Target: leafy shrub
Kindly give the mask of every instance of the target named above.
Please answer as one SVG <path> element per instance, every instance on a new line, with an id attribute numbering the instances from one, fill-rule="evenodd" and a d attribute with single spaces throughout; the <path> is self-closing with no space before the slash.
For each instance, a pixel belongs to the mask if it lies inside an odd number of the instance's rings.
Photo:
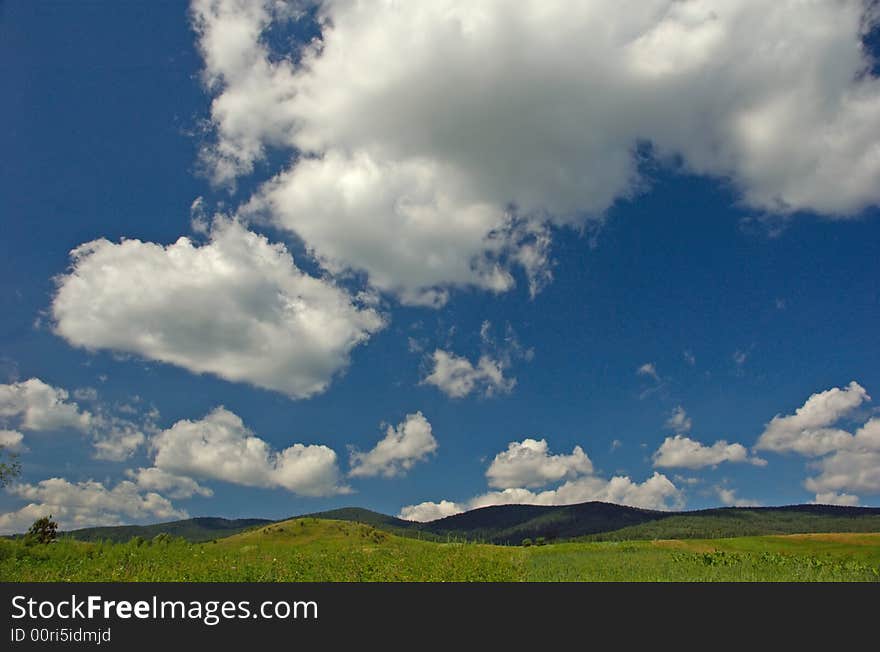
<path id="1" fill-rule="evenodd" d="M 51 543 L 55 541 L 57 537 L 57 530 L 58 526 L 57 522 L 53 521 L 51 515 L 36 520 L 25 535 L 24 540 L 26 545 L 32 545 L 36 544 L 43 545 Z"/>
<path id="2" fill-rule="evenodd" d="M 524 547 L 529 547 L 533 545 L 533 542 L 531 538 L 524 538 L 520 544 Z"/>

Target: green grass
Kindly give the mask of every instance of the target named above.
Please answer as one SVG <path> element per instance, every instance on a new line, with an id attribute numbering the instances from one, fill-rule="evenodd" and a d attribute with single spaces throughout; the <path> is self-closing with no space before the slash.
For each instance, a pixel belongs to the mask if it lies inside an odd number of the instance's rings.
<path id="1" fill-rule="evenodd" d="M 814 533 L 829 532 L 880 532 L 880 515 L 842 516 L 804 513 L 796 511 L 772 510 L 726 509 L 675 515 L 630 526 L 580 537 L 579 541 L 618 541 L 637 540 L 748 537 L 775 534 Z"/>
<path id="2" fill-rule="evenodd" d="M 63 540 L 47 546 L 26 546 L 20 541 L 0 541 L 0 581 L 649 581 L 880 581 L 880 534 L 774 536 L 666 541 L 574 542 L 524 548 L 470 543 L 441 543 L 400 537 L 360 523 L 304 518 L 274 524 L 213 542 L 193 543 L 178 539 L 160 542 L 138 540 L 122 543 Z"/>

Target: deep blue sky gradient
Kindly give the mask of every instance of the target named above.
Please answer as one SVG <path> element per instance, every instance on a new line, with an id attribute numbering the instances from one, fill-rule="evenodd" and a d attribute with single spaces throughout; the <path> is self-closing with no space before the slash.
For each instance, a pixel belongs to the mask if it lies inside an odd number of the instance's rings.
<path id="1" fill-rule="evenodd" d="M 231 196 L 198 176 L 195 163 L 210 102 L 199 83 L 200 62 L 184 3 L 19 3 L 0 4 L 0 71 L 3 81 L 0 140 L 0 382 L 35 377 L 62 388 L 97 387 L 104 402 L 124 402 L 136 395 L 159 409 L 163 428 L 225 404 L 259 435 L 279 448 L 294 442 L 329 444 L 345 458 L 348 443 L 369 449 L 380 436 L 380 422 L 396 423 L 417 409 L 429 418 L 440 445 L 437 456 L 402 478 L 357 480 L 355 495 L 320 499 L 209 482 L 216 495 L 178 502 L 194 515 L 277 517 L 352 503 L 395 514 L 402 505 L 441 498 L 463 500 L 486 490 L 485 464 L 510 441 L 545 436 L 556 453 L 581 444 L 603 474 L 626 473 L 639 482 L 653 473 L 649 457 L 668 433 L 662 426 L 674 406 L 683 405 L 694 422 L 692 437 L 709 444 L 722 437 L 751 447 L 765 423 L 778 413 L 791 413 L 812 393 L 855 380 L 880 397 L 880 224 L 876 209 L 847 222 L 802 215 L 777 231 L 737 204 L 736 189 L 668 169 L 652 171 L 653 186 L 641 196 L 614 206 L 598 233 L 556 232 L 553 247 L 554 281 L 532 301 L 523 279 L 506 295 L 457 290 L 443 311 L 390 305 L 391 325 L 353 353 L 351 367 L 322 395 L 303 401 L 161 364 L 74 349 L 51 332 L 44 315 L 51 302 L 54 276 L 66 271 L 69 250 L 93 238 L 135 238 L 167 244 L 190 232 L 188 207 L 200 195 L 212 206 L 236 206 L 270 167 L 265 164 Z M 523 346 L 534 349 L 534 360 L 515 363 L 516 389 L 507 396 L 455 400 L 419 383 L 425 360 L 407 349 L 408 336 L 473 357 L 480 352 L 479 328 L 487 318 L 500 339 L 509 323 Z M 716 505 L 719 498 L 707 488 L 726 480 L 741 496 L 770 504 L 806 502 L 814 497 L 801 486 L 807 474 L 804 458 L 768 454 L 769 466 L 728 465 L 686 474 L 703 480 L 688 492 L 688 508 Z M 143 453 L 126 464 L 92 460 L 88 443 L 75 433 L 33 433 L 22 461 L 25 481 L 36 482 L 51 476 L 116 482 L 127 468 L 147 464 Z M 653 362 L 663 380 L 658 390 L 642 396 L 654 384 L 634 372 L 644 362 Z M 22 501 L 2 495 L 0 510 L 17 508 Z M 741 368 L 732 360 L 736 350 L 748 354 Z M 862 496 L 862 504 L 880 504 L 877 496 Z M 686 363 L 683 351 L 692 351 L 696 365 Z M 289 241 L 299 264 L 301 251 Z"/>

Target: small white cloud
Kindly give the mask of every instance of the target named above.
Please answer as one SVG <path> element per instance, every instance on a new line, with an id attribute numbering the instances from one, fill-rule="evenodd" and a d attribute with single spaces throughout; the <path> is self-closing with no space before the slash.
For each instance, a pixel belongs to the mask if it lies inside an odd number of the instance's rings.
<path id="1" fill-rule="evenodd" d="M 426 522 L 435 520 L 460 513 L 465 510 L 461 506 L 456 503 L 445 500 L 438 502 L 432 502 L 428 501 L 413 505 L 406 506 L 401 509 L 398 515 L 401 519 L 418 522 Z"/>
<path id="2" fill-rule="evenodd" d="M 367 452 L 353 451 L 351 455 L 351 469 L 349 473 L 350 477 L 370 477 L 379 475 L 390 477 L 404 474 L 418 462 L 423 461 L 437 450 L 437 441 L 433 435 L 431 425 L 420 411 L 409 415 L 396 427 L 388 426 L 385 437 L 377 443 L 375 447 Z"/>
<path id="3" fill-rule="evenodd" d="M 748 354 L 745 352 L 740 350 L 736 350 L 732 356 L 732 358 L 737 367 L 742 367 L 748 359 Z"/>
<path id="4" fill-rule="evenodd" d="M 706 446 L 699 442 L 682 435 L 676 435 L 672 437 L 667 437 L 652 457 L 654 466 L 661 468 L 684 468 L 695 469 L 717 465 L 723 462 L 738 463 L 743 463 L 747 462 L 757 466 L 766 466 L 766 461 L 757 457 L 750 457 L 747 448 L 737 443 L 730 444 L 724 440 L 719 440 L 710 446 Z"/>
<path id="5" fill-rule="evenodd" d="M 691 429 L 692 425 L 692 421 L 682 406 L 677 406 L 665 423 L 666 428 L 678 434 L 687 434 Z"/>
<path id="6" fill-rule="evenodd" d="M 636 371 L 636 375 L 649 377 L 659 382 L 660 380 L 658 373 L 654 364 L 650 362 L 642 364 Z"/>
<path id="7" fill-rule="evenodd" d="M 462 398 L 475 391 L 488 397 L 497 394 L 509 393 L 515 385 L 517 379 L 504 377 L 504 365 L 502 361 L 496 360 L 487 355 L 482 355 L 475 365 L 468 359 L 437 348 L 432 355 L 433 367 L 431 373 L 422 380 L 422 384 L 433 385 L 452 398 Z"/>
<path id="8" fill-rule="evenodd" d="M 506 450 L 497 454 L 485 473 L 490 487 L 503 489 L 519 487 L 534 488 L 591 473 L 593 469 L 592 462 L 580 446 L 575 446 L 570 455 L 559 454 L 551 456 L 546 439 L 537 440 L 528 438 L 520 442 L 511 442 Z"/>
<path id="9" fill-rule="evenodd" d="M 280 451 L 273 451 L 267 442 L 257 437 L 246 427 L 238 416 L 219 406 L 199 421 L 182 420 L 154 436 L 150 444 L 155 453 L 154 465 L 161 470 L 177 476 L 212 479 L 253 487 L 279 487 L 303 496 L 326 496 L 350 492 L 349 488 L 341 484 L 336 452 L 326 446 L 294 444 Z"/>
<path id="10" fill-rule="evenodd" d="M 692 352 L 686 349 L 683 353 L 683 357 L 686 363 L 691 366 L 695 366 L 696 362 L 696 358 Z"/>
<path id="11" fill-rule="evenodd" d="M 23 444 L 23 433 L 14 430 L 0 429 L 0 449 L 14 453 L 21 452 L 26 449 Z"/>
<path id="12" fill-rule="evenodd" d="M 733 489 L 721 486 L 716 486 L 715 489 L 718 496 L 722 503 L 726 506 L 745 507 L 760 506 L 759 502 L 754 501 L 737 497 L 737 492 Z"/>
<path id="13" fill-rule="evenodd" d="M 98 398 L 98 394 L 96 389 L 92 387 L 82 387 L 74 390 L 73 393 L 74 398 L 79 401 L 95 402 Z"/>

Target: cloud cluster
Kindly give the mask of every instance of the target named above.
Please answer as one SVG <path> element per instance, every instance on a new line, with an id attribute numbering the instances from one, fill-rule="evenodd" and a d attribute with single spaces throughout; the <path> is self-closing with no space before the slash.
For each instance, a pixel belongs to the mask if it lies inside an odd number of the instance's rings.
<path id="1" fill-rule="evenodd" d="M 608 480 L 594 476 L 586 476 L 569 481 L 555 489 L 536 492 L 523 488 L 511 488 L 479 495 L 464 503 L 455 503 L 450 501 L 426 502 L 402 507 L 398 517 L 409 520 L 431 520 L 473 509 L 496 505 L 516 504 L 561 505 L 574 504 L 589 501 L 601 501 L 649 509 L 664 510 L 681 507 L 683 503 L 682 492 L 664 475 L 656 472 L 641 483 L 633 482 L 628 476 L 615 476 Z"/>
<path id="2" fill-rule="evenodd" d="M 629 5 L 607 0 L 577 3 L 531 0 L 519 3 L 514 13 L 504 1 L 361 4 L 342 0 L 321 2 L 316 15 L 321 38 L 288 50 L 274 49 L 264 34 L 302 16 L 281 3 L 195 0 L 192 7 L 216 137 L 202 157 L 218 183 L 250 173 L 271 147 L 298 151 L 293 163 L 259 190 L 244 212 L 259 215 L 299 235 L 327 270 L 362 269 L 373 285 L 414 303 L 443 303 L 446 287 L 464 284 L 501 292 L 513 286 L 511 269 L 521 265 L 533 279 L 547 277 L 547 223 L 578 225 L 600 217 L 615 200 L 632 196 L 646 186 L 637 163 L 648 142 L 658 160 L 678 161 L 686 171 L 730 181 L 746 203 L 759 211 L 784 215 L 807 210 L 834 216 L 849 216 L 880 200 L 880 159 L 875 155 L 880 131 L 880 81 L 867 73 L 870 63 L 860 40 L 876 15 L 862 3 L 652 0 Z"/>
<path id="3" fill-rule="evenodd" d="M 730 444 L 724 440 L 717 441 L 710 446 L 706 446 L 701 443 L 683 435 L 676 435 L 672 437 L 667 437 L 653 456 L 653 466 L 660 468 L 680 468 L 697 469 L 710 466 L 715 466 L 723 462 L 738 463 L 743 463 L 747 462 L 757 466 L 765 466 L 767 461 L 755 456 L 750 456 L 747 448 L 739 443 Z"/>
<path id="4" fill-rule="evenodd" d="M 37 431 L 46 431 L 70 428 L 85 432 L 89 430 L 93 417 L 90 412 L 80 410 L 79 406 L 69 400 L 69 394 L 66 390 L 54 387 L 35 377 L 24 381 L 7 384 L 0 384 L 0 418 L 20 418 L 20 428 L 24 430 Z"/>
<path id="5" fill-rule="evenodd" d="M 664 475 L 656 472 L 642 483 L 633 482 L 628 476 L 617 476 L 607 479 L 593 475 L 592 463 L 580 447 L 575 447 L 570 455 L 551 455 L 546 440 L 527 439 L 521 442 L 511 442 L 506 450 L 496 455 L 486 472 L 490 487 L 502 488 L 497 491 L 489 491 L 462 503 L 446 500 L 437 502 L 429 501 L 403 507 L 398 514 L 400 518 L 416 521 L 427 521 L 486 506 L 512 504 L 562 505 L 591 501 L 601 501 L 652 509 L 664 510 L 683 505 L 683 493 Z M 563 480 L 567 480 L 555 488 L 540 491 L 532 491 L 538 487 Z"/>
<path id="6" fill-rule="evenodd" d="M 767 425 L 756 445 L 756 449 L 796 453 L 815 460 L 809 465 L 819 473 L 806 479 L 804 486 L 810 491 L 816 492 L 815 502 L 833 504 L 857 504 L 859 499 L 854 493 L 880 494 L 880 417 L 869 418 L 853 434 L 837 425 L 843 420 L 856 418 L 857 409 L 871 398 L 862 386 L 854 381 L 844 388 L 833 388 L 813 395 L 791 415 L 777 415 Z"/>
<path id="7" fill-rule="evenodd" d="M 552 456 L 549 452 L 549 447 L 545 439 L 537 440 L 528 438 L 520 442 L 510 442 L 508 449 L 497 454 L 486 471 L 489 487 L 504 489 L 520 487 L 533 488 L 591 473 L 593 469 L 592 462 L 580 446 L 575 446 L 570 455 L 557 454 Z"/>
<path id="8" fill-rule="evenodd" d="M 32 484 L 17 484 L 7 488 L 9 492 L 30 502 L 19 510 L 0 515 L 0 533 L 13 533 L 25 531 L 33 521 L 44 516 L 52 515 L 62 529 L 71 529 L 96 525 L 117 525 L 133 521 L 150 522 L 187 518 L 187 512 L 175 508 L 166 498 L 152 491 L 145 492 L 132 481 L 123 481 L 110 488 L 99 482 L 91 480 L 73 483 L 65 479 L 54 477 Z"/>
<path id="9" fill-rule="evenodd" d="M 56 333 L 77 347 L 121 351 L 180 366 L 195 373 L 210 373 L 231 381 L 241 381 L 299 398 L 324 391 L 335 373 L 346 367 L 350 351 L 384 326 L 384 320 L 374 309 L 356 306 L 346 292 L 327 281 L 308 276 L 298 269 L 288 251 L 234 222 L 218 218 L 207 243 L 199 246 L 185 237 L 168 246 L 130 239 L 116 244 L 100 238 L 73 250 L 71 272 L 60 277 L 52 305 Z"/>
<path id="10" fill-rule="evenodd" d="M 154 436 L 150 444 L 154 454 L 154 466 L 162 472 L 185 478 L 214 479 L 250 487 L 282 488 L 303 496 L 324 496 L 347 493 L 351 490 L 342 484 L 335 451 L 323 445 L 305 445 L 297 443 L 279 451 L 274 451 L 267 442 L 254 435 L 237 415 L 219 406 L 199 421 L 182 420 Z M 165 475 L 146 470 L 139 470 L 146 480 L 157 483 L 169 481 Z"/>
<path id="11" fill-rule="evenodd" d="M 418 462 L 422 461 L 435 452 L 438 446 L 430 423 L 421 412 L 406 415 L 406 419 L 395 427 L 389 425 L 384 438 L 378 442 L 374 448 L 366 452 L 353 450 L 351 454 L 349 476 L 354 477 L 370 477 L 377 476 L 392 477 L 404 474 Z"/>
<path id="12" fill-rule="evenodd" d="M 154 425 L 149 415 L 140 423 L 115 415 L 104 404 L 97 404 L 94 412 L 84 409 L 75 401 L 71 400 L 68 390 L 52 386 L 37 378 L 9 384 L 0 384 L 0 421 L 16 420 L 21 430 L 46 432 L 70 429 L 79 431 L 91 437 L 96 459 L 120 461 L 131 456 L 146 440 L 144 431 L 152 431 Z M 75 398 L 84 397 L 84 400 L 96 401 L 97 395 L 95 390 L 88 392 L 74 391 Z M 9 435 L 5 437 L 11 441 L 17 438 L 20 447 L 22 438 L 21 432 L 13 431 L 19 436 Z"/>

